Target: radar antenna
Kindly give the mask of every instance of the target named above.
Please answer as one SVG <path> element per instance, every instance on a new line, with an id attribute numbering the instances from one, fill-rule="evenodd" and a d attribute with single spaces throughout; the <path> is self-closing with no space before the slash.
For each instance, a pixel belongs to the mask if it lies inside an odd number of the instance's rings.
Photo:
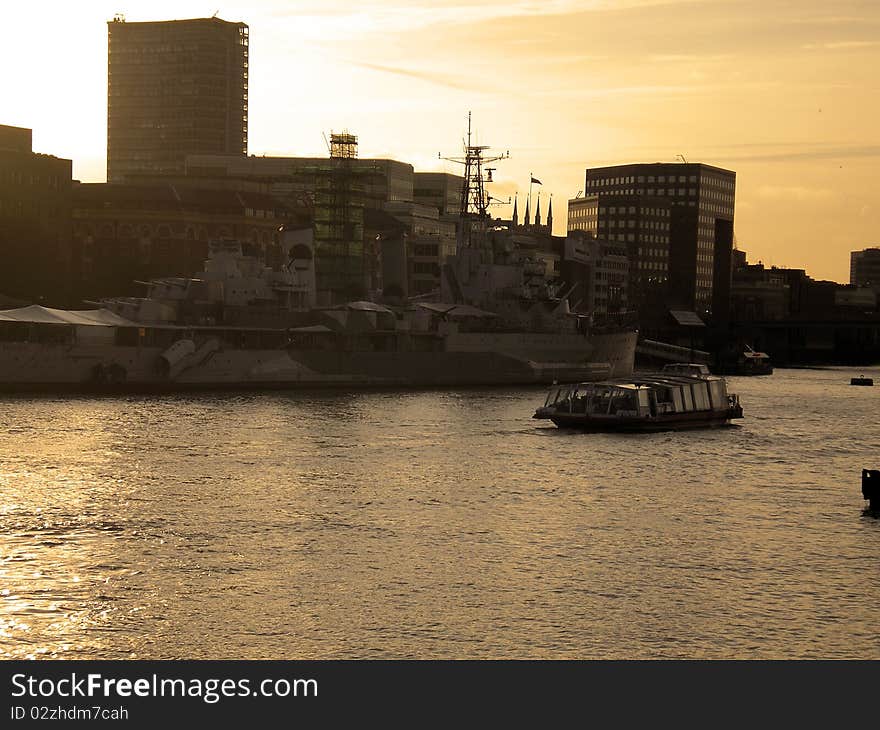
<path id="1" fill-rule="evenodd" d="M 475 216 L 481 219 L 489 218 L 487 210 L 490 198 L 485 187 L 485 183 L 492 182 L 492 174 L 496 168 L 486 167 L 484 176 L 484 165 L 493 162 L 509 158 L 509 152 L 497 155 L 483 155 L 489 147 L 472 144 L 472 131 L 471 112 L 468 112 L 468 131 L 467 140 L 464 146 L 464 156 L 458 157 L 443 157 L 438 155 L 441 159 L 465 166 L 464 179 L 460 199 L 460 217 L 465 218 Z"/>

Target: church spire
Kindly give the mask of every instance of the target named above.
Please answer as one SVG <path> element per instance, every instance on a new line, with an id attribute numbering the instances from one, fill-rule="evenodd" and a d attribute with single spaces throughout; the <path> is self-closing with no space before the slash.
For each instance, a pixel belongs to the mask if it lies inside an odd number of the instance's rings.
<path id="1" fill-rule="evenodd" d="M 536 212 L 535 217 L 535 226 L 539 228 L 541 224 L 540 203 L 540 190 L 538 193 Z"/>
<path id="2" fill-rule="evenodd" d="M 512 224 L 514 227 L 518 225 L 517 197 L 517 196 L 515 193 L 515 197 L 512 216 Z"/>
<path id="3" fill-rule="evenodd" d="M 552 233 L 553 216 L 552 211 L 552 193 L 550 199 L 548 210 L 547 219 L 547 226 L 551 235 Z"/>
<path id="4" fill-rule="evenodd" d="M 524 226 L 528 227 L 530 223 L 529 216 L 530 218 L 530 200 L 527 198 L 524 220 Z"/>

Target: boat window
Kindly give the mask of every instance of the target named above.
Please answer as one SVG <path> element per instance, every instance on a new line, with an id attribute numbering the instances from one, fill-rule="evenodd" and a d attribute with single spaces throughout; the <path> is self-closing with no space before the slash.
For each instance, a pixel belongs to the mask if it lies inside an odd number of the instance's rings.
<path id="1" fill-rule="evenodd" d="M 549 393 L 545 405 L 551 405 L 559 403 L 560 404 L 565 402 L 570 397 L 572 389 L 570 386 L 563 386 L 553 390 Z"/>
<path id="2" fill-rule="evenodd" d="M 722 391 L 722 383 L 718 380 L 709 381 L 709 387 L 711 403 L 711 407 L 716 410 L 725 408 L 727 404 L 726 399 Z"/>
<path id="3" fill-rule="evenodd" d="M 618 390 L 614 392 L 609 405 L 609 414 L 636 414 L 638 410 L 638 406 L 635 392 Z"/>
<path id="4" fill-rule="evenodd" d="M 690 386 L 695 410 L 707 410 L 709 407 L 707 393 L 707 384 L 700 382 L 702 383 L 695 383 Z"/>
<path id="5" fill-rule="evenodd" d="M 547 406 L 554 404 L 558 401 L 562 390 L 561 388 L 550 389 L 552 390 L 548 394 L 544 405 Z"/>
<path id="6" fill-rule="evenodd" d="M 687 411 L 694 411 L 694 403 L 691 388 L 688 384 L 681 387 L 682 401 L 682 410 Z"/>
<path id="7" fill-rule="evenodd" d="M 587 403 L 587 412 L 597 414 L 608 414 L 611 399 L 612 391 L 608 388 L 597 389 L 591 393 Z"/>
<path id="8" fill-rule="evenodd" d="M 683 402 L 682 393 L 682 388 L 678 387 L 674 387 L 669 389 L 670 394 L 672 398 L 673 407 L 675 412 L 681 412 L 685 410 Z"/>

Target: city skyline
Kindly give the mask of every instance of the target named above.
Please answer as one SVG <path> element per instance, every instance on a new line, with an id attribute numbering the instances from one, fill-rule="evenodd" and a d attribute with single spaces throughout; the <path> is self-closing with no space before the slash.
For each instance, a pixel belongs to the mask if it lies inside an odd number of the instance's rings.
<path id="1" fill-rule="evenodd" d="M 347 128 L 359 135 L 363 157 L 388 157 L 414 164 L 417 170 L 458 172 L 435 155 L 455 154 L 472 109 L 479 142 L 513 154 L 496 173 L 495 197 L 526 196 L 530 172 L 543 181 L 542 194 L 555 194 L 556 234 L 565 232 L 565 201 L 582 191 L 585 167 L 687 159 L 737 171 L 736 239 L 753 261 L 805 269 L 814 277 L 848 282 L 849 253 L 877 243 L 880 219 L 871 165 L 880 153 L 873 125 L 878 84 L 871 74 L 880 53 L 880 11 L 869 2 L 850 0 L 830 6 L 810 0 L 802 2 L 608 0 L 590 3 L 559 1 L 543 3 L 365 3 L 353 10 L 349 3 L 269 2 L 221 7 L 217 17 L 249 24 L 251 39 L 249 154 L 326 155 L 322 134 Z M 18 33 L 3 49 L 4 63 L 28 70 L 12 78 L 1 123 L 33 128 L 35 151 L 73 159 L 74 177 L 84 182 L 103 181 L 106 169 L 106 22 L 121 11 L 132 21 L 210 17 L 216 8 L 193 2 L 139 4 L 132 8 L 98 0 L 74 8 L 44 1 L 10 9 L 12 25 L 40 28 L 40 36 Z M 508 217 L 512 209 L 500 206 L 494 213 Z"/>

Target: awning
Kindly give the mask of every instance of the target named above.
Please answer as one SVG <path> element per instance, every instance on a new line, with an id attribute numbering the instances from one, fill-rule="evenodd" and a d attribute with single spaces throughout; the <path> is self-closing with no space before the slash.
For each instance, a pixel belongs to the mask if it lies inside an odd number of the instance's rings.
<path id="1" fill-rule="evenodd" d="M 340 308 L 357 311 L 366 311 L 393 314 L 393 311 L 386 307 L 372 302 L 364 301 L 353 301 L 340 306 Z"/>
<path id="2" fill-rule="evenodd" d="M 27 307 L 0 311 L 0 321 L 47 324 L 61 324 L 83 326 L 95 326 L 110 327 L 114 326 L 139 327 L 143 325 L 124 318 L 107 309 L 85 310 L 74 311 L 53 309 L 37 305 L 32 305 Z"/>
<path id="3" fill-rule="evenodd" d="M 703 327 L 706 325 L 695 312 L 687 310 L 670 310 L 670 313 L 677 323 L 682 326 L 699 327 Z"/>
<path id="4" fill-rule="evenodd" d="M 497 314 L 479 309 L 470 305 L 428 302 L 421 302 L 416 305 L 417 307 L 429 310 L 433 312 L 451 317 L 482 317 L 486 318 L 491 317 L 497 317 Z"/>
<path id="5" fill-rule="evenodd" d="M 288 332 L 305 333 L 323 333 L 332 332 L 334 331 L 324 325 L 311 325 L 309 326 L 303 326 L 288 329 Z"/>

